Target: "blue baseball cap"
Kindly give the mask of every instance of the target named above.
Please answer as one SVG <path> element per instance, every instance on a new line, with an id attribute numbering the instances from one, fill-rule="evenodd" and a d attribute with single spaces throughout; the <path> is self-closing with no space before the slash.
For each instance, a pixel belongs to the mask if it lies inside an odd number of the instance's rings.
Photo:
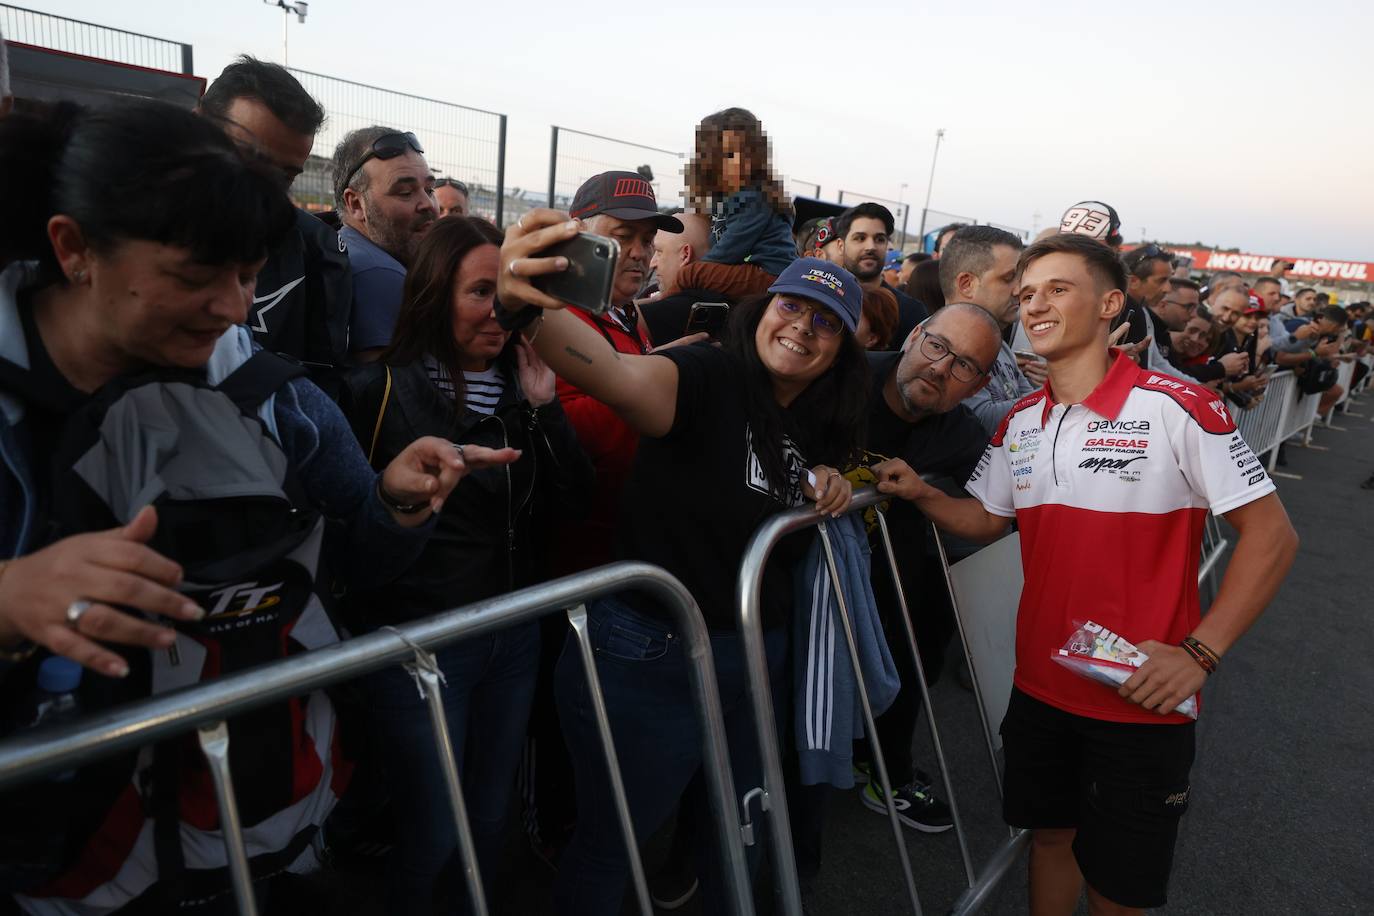
<path id="1" fill-rule="evenodd" d="M 890 250 L 887 255 L 884 267 L 884 269 L 900 269 L 904 260 L 904 256 L 902 252 L 898 250 Z"/>
<path id="2" fill-rule="evenodd" d="M 850 272 L 839 266 L 818 258 L 807 257 L 794 260 L 768 289 L 769 293 L 791 293 L 812 300 L 834 311 L 852 332 L 856 332 L 861 315 L 863 292 L 859 283 Z"/>

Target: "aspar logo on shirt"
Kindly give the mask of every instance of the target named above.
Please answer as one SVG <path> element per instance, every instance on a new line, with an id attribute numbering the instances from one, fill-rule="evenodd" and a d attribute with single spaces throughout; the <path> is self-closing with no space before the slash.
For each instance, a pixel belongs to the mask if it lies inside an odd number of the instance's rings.
<path id="1" fill-rule="evenodd" d="M 1145 455 L 1135 456 L 1136 457 L 1118 459 L 1102 457 L 1094 457 L 1083 460 L 1078 467 L 1082 469 L 1090 469 L 1095 474 L 1105 471 L 1113 473 L 1126 467 L 1136 461 L 1147 460 Z"/>

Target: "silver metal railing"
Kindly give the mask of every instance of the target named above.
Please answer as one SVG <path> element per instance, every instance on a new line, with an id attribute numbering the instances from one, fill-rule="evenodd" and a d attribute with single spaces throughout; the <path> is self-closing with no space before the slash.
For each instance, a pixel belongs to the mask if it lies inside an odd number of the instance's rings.
<path id="1" fill-rule="evenodd" d="M 240 915 L 256 916 L 257 910 L 229 764 L 228 717 L 397 664 L 411 665 L 429 705 L 450 806 L 454 816 L 473 913 L 488 913 L 455 760 L 444 717 L 442 689 L 432 652 L 459 640 L 488 633 L 556 611 L 566 610 L 579 644 L 631 866 L 635 895 L 643 916 L 652 916 L 653 911 L 625 796 L 586 625 L 585 601 L 618 591 L 636 589 L 650 593 L 668 609 L 684 639 L 691 691 L 702 725 L 703 762 L 711 813 L 719 834 L 724 881 L 733 915 L 750 916 L 754 913 L 739 823 L 736 817 L 725 729 L 708 633 L 694 599 L 679 581 L 659 567 L 637 562 L 621 562 L 535 586 L 253 668 L 198 685 L 137 701 L 53 730 L 21 734 L 0 743 L 0 789 L 195 730 L 214 781 L 232 885 Z"/>
<path id="2" fill-rule="evenodd" d="M 912 912 L 919 916 L 922 911 L 901 825 L 893 802 L 892 787 L 875 726 L 871 704 L 858 659 L 850 615 L 841 586 L 826 520 L 808 506 L 780 513 L 762 524 L 753 536 L 742 561 L 737 586 L 740 629 L 746 660 L 748 689 L 761 751 L 763 786 L 746 794 L 743 804 L 756 794 L 771 823 L 769 845 L 783 911 L 788 916 L 801 916 L 801 902 L 785 792 L 775 712 L 772 703 L 762 629 L 761 608 L 762 574 L 773 548 L 786 535 L 812 527 L 817 527 L 852 664 L 877 778 L 882 789 Z M 877 517 L 909 648 L 913 657 L 918 687 L 939 768 L 943 778 L 966 872 L 972 882 L 973 872 L 966 839 L 930 699 L 885 517 L 879 510 Z M 875 507 L 886 498 L 870 487 L 855 492 L 849 513 Z"/>

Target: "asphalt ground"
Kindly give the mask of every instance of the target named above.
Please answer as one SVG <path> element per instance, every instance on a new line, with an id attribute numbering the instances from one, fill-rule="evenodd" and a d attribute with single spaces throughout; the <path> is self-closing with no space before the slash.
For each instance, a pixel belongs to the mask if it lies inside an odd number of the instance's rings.
<path id="1" fill-rule="evenodd" d="M 1188 814 L 1182 820 L 1170 890 L 1168 914 L 1374 914 L 1374 857 L 1369 830 L 1374 823 L 1374 600 L 1374 492 L 1358 487 L 1374 470 L 1374 393 L 1313 435 L 1314 448 L 1290 447 L 1275 484 L 1302 541 L 1295 566 L 1270 607 L 1207 684 Z M 807 912 L 829 916 L 876 916 L 911 913 L 887 818 L 863 807 L 857 790 L 830 793 L 821 873 L 807 885 Z M 949 663 L 931 694 L 974 869 L 980 870 L 1007 837 L 973 696 L 956 683 Z M 905 839 L 924 913 L 946 913 L 967 885 L 955 832 L 931 835 L 905 830 Z M 528 916 L 549 913 L 550 868 L 530 854 L 514 829 L 511 842 L 513 873 L 489 885 L 495 913 Z M 314 876 L 330 892 L 319 913 L 383 913 L 379 876 L 362 865 Z M 1027 912 L 1024 855 L 990 897 L 984 914 L 1018 914 Z M 918 766 L 937 771 L 929 735 L 922 722 L 914 746 Z M 665 854 L 662 835 L 647 843 L 646 860 L 651 871 Z M 695 916 L 703 912 L 695 899 L 674 913 Z"/>

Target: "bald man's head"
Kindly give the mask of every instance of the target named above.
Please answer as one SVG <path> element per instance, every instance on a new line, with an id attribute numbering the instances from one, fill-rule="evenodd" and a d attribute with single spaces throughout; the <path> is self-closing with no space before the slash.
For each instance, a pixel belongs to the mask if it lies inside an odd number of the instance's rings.
<path id="1" fill-rule="evenodd" d="M 1211 309 L 1216 320 L 1225 326 L 1230 327 L 1234 325 L 1237 319 L 1249 305 L 1248 294 L 1242 289 L 1237 289 L 1229 287 L 1211 296 Z"/>
<path id="2" fill-rule="evenodd" d="M 986 385 L 990 378 L 988 371 L 996 360 L 1001 344 L 1001 327 L 984 308 L 966 302 L 944 306 L 913 332 L 913 337 L 888 384 L 892 385 L 908 419 L 947 412 Z M 977 375 L 969 380 L 956 378 L 953 371 L 956 358 L 976 368 Z"/>
<path id="3" fill-rule="evenodd" d="M 700 214 L 684 212 L 676 215 L 684 227 L 682 233 L 672 233 L 661 230 L 656 234 L 653 246 L 654 251 L 651 266 L 657 273 L 661 290 L 674 292 L 677 288 L 677 276 L 682 267 L 698 260 L 707 253 L 710 246 L 710 219 Z"/>

